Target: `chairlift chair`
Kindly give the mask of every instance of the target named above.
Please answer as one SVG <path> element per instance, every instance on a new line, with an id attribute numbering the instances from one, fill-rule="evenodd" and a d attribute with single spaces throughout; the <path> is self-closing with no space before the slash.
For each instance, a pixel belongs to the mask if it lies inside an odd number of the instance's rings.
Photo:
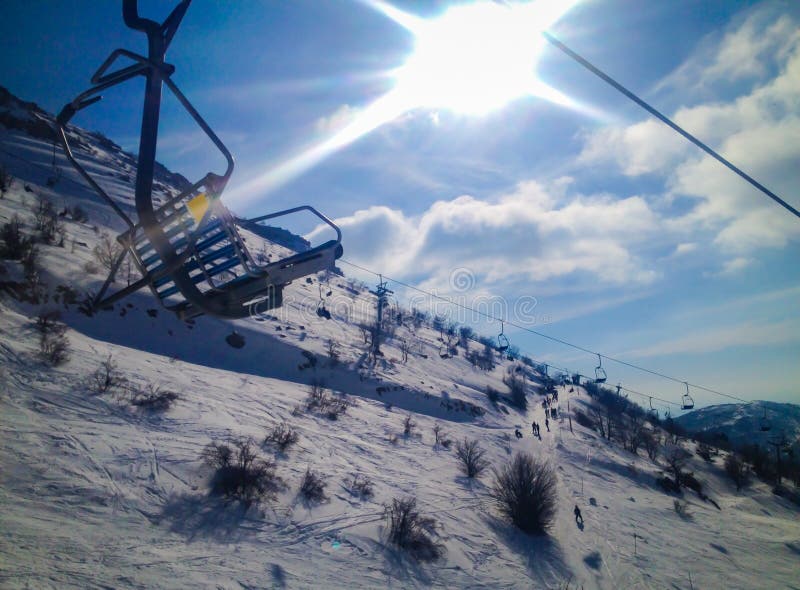
<path id="1" fill-rule="evenodd" d="M 649 404 L 650 408 L 648 413 L 650 417 L 651 418 L 657 420 L 658 420 L 659 416 L 658 410 L 654 408 L 653 409 L 652 401 L 652 397 L 649 397 Z"/>
<path id="2" fill-rule="evenodd" d="M 332 318 L 330 311 L 326 308 L 325 304 L 325 300 L 322 293 L 322 284 L 318 282 L 320 300 L 317 307 L 316 312 L 317 316 L 329 320 Z M 324 297 L 328 297 L 332 292 L 330 289 Z"/>
<path id="3" fill-rule="evenodd" d="M 54 137 L 53 142 L 52 156 L 51 167 L 51 173 L 46 180 L 46 187 L 53 187 L 59 182 L 61 178 L 62 172 L 60 168 L 57 164 L 56 159 L 57 139 L 58 138 Z"/>
<path id="4" fill-rule="evenodd" d="M 497 338 L 498 344 L 496 350 L 501 353 L 507 351 L 510 345 L 509 341 L 504 334 L 504 324 L 501 320 L 501 331 Z"/>
<path id="5" fill-rule="evenodd" d="M 184 319 L 206 314 L 227 318 L 240 318 L 281 306 L 283 288 L 291 281 L 333 266 L 342 253 L 341 232 L 337 226 L 311 206 L 305 205 L 249 219 L 239 220 L 221 203 L 220 197 L 233 171 L 234 161 L 230 152 L 171 79 L 176 68 L 164 61 L 165 54 L 192 0 L 182 0 L 161 24 L 139 16 L 137 0 L 123 0 L 123 20 L 128 27 L 146 34 L 149 48 L 147 58 L 121 48 L 114 50 L 91 78 L 93 86 L 63 107 L 56 120 L 57 136 L 72 166 L 124 221 L 128 229 L 116 238 L 124 249 L 112 265 L 109 276 L 93 302 L 93 309 L 105 307 L 147 285 L 165 307 Z M 136 222 L 114 201 L 77 160 L 71 149 L 67 125 L 76 113 L 100 100 L 102 91 L 139 77 L 145 78 L 145 93 L 135 186 Z M 210 172 L 179 194 L 160 204 L 153 202 L 153 186 L 161 97 L 164 84 L 168 88 L 223 156 L 228 166 L 220 175 Z M 335 239 L 272 262 L 259 263 L 249 252 L 240 231 L 245 223 L 249 226 L 298 212 L 308 212 L 335 231 Z M 126 256 L 131 256 L 142 275 L 140 280 L 106 297 L 108 289 Z M 131 64 L 108 72 L 119 58 L 126 58 Z"/>
<path id="6" fill-rule="evenodd" d="M 689 393 L 689 389 L 688 382 L 684 382 L 686 389 L 686 393 L 682 396 L 681 409 L 684 410 L 689 410 L 694 408 L 694 401 Z"/>
<path id="7" fill-rule="evenodd" d="M 598 354 L 599 364 L 595 369 L 595 383 L 605 383 L 607 379 L 607 375 L 605 371 L 602 366 L 602 358 L 600 354 Z"/>

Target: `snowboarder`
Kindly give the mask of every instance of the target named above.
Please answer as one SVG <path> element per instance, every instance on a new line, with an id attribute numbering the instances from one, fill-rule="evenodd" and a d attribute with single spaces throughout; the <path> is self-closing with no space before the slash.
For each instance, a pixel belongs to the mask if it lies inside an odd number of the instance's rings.
<path id="1" fill-rule="evenodd" d="M 546 427 L 548 432 L 550 432 L 549 424 L 549 420 L 546 416 L 545 423 Z"/>
<path id="2" fill-rule="evenodd" d="M 536 425 L 535 421 L 531 423 L 532 431 L 532 435 L 535 436 L 536 436 Z"/>
<path id="3" fill-rule="evenodd" d="M 517 439 L 521 439 L 523 436 L 519 429 L 515 429 L 515 435 Z"/>
<path id="4" fill-rule="evenodd" d="M 576 522 L 576 524 L 583 525 L 583 518 L 580 510 L 577 504 L 576 504 L 574 509 L 574 513 Z"/>

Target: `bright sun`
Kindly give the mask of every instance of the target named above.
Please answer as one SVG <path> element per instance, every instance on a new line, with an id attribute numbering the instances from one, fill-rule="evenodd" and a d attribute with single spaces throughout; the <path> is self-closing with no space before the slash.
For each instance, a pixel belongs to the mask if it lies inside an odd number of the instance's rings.
<path id="1" fill-rule="evenodd" d="M 402 11 L 383 0 L 361 0 L 413 33 L 415 40 L 415 51 L 402 66 L 394 71 L 396 84 L 391 90 L 360 110 L 353 109 L 352 117 L 342 128 L 275 164 L 229 193 L 229 199 L 239 201 L 248 195 L 261 194 L 283 185 L 334 153 L 381 126 L 417 108 L 446 109 L 467 114 L 485 114 L 523 96 L 536 96 L 564 106 L 580 108 L 575 102 L 537 78 L 535 68 L 543 41 L 542 33 L 580 0 L 532 0 L 528 2 L 493 2 L 486 0 L 451 7 L 436 19 L 427 20 Z"/>
<path id="2" fill-rule="evenodd" d="M 534 2 L 514 3 L 479 2 L 454 6 L 434 20 L 416 19 L 382 3 L 371 3 L 415 35 L 415 50 L 406 63 L 396 71 L 396 92 L 402 101 L 413 107 L 444 108 L 468 114 L 482 114 L 499 108 L 518 97 L 536 95 L 561 103 L 567 101 L 565 97 L 536 78 L 535 66 L 543 43 L 541 33 L 575 4 L 577 0 L 539 0 Z"/>

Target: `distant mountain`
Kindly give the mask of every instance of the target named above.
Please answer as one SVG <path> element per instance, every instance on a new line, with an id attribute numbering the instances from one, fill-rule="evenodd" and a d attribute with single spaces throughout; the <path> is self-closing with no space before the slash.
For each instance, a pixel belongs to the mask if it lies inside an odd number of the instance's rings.
<path id="1" fill-rule="evenodd" d="M 734 447 L 755 443 L 763 445 L 774 437 L 784 434 L 796 446 L 800 446 L 800 405 L 788 403 L 780 403 L 765 401 L 757 401 L 747 404 L 725 404 L 706 407 L 686 414 L 675 419 L 677 423 L 691 433 L 724 434 Z M 769 425 L 770 431 L 762 431 L 762 424 Z"/>

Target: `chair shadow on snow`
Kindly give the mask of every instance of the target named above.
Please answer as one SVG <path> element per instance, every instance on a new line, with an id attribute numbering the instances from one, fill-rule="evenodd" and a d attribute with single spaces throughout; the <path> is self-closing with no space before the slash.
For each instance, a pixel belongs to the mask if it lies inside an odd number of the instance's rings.
<path id="1" fill-rule="evenodd" d="M 446 400 L 427 391 L 393 385 L 388 381 L 373 379 L 362 380 L 357 369 L 349 369 L 344 362 L 335 368 L 323 367 L 316 373 L 298 367 L 307 360 L 302 354 L 303 349 L 283 341 L 270 331 L 248 328 L 246 323 L 236 323 L 200 316 L 191 328 L 167 310 L 159 307 L 154 317 L 145 312 L 158 305 L 151 299 L 139 293 L 129 297 L 111 311 L 100 311 L 93 317 L 87 317 L 75 312 L 64 315 L 63 320 L 73 328 L 94 339 L 210 368 L 307 385 L 321 378 L 327 387 L 360 397 L 390 404 L 399 409 L 424 414 L 450 421 L 465 422 L 475 420 L 469 412 L 447 409 Z M 245 339 L 246 345 L 240 349 L 231 349 L 225 342 L 225 337 L 234 329 Z M 286 325 L 286 322 L 263 321 L 260 325 L 275 326 Z M 118 315 L 123 305 L 129 310 L 123 318 Z M 313 326 L 307 336 L 314 337 Z M 317 355 L 321 361 L 325 355 Z"/>
<path id="2" fill-rule="evenodd" d="M 571 579 L 574 575 L 567 564 L 561 548 L 556 539 L 549 535 L 529 535 L 519 530 L 507 522 L 492 516 L 485 516 L 484 521 L 500 541 L 504 543 L 509 549 L 520 556 L 532 581 L 536 583 L 532 587 L 542 586 L 547 587 L 559 586 L 564 580 Z"/>
<path id="3" fill-rule="evenodd" d="M 257 508 L 254 504 L 249 505 L 236 501 L 226 501 L 220 497 L 188 494 L 178 494 L 170 497 L 163 507 L 159 519 L 168 523 L 170 531 L 184 536 L 190 541 L 197 539 L 210 539 L 225 543 L 238 542 L 255 534 L 256 530 L 242 525 Z"/>

